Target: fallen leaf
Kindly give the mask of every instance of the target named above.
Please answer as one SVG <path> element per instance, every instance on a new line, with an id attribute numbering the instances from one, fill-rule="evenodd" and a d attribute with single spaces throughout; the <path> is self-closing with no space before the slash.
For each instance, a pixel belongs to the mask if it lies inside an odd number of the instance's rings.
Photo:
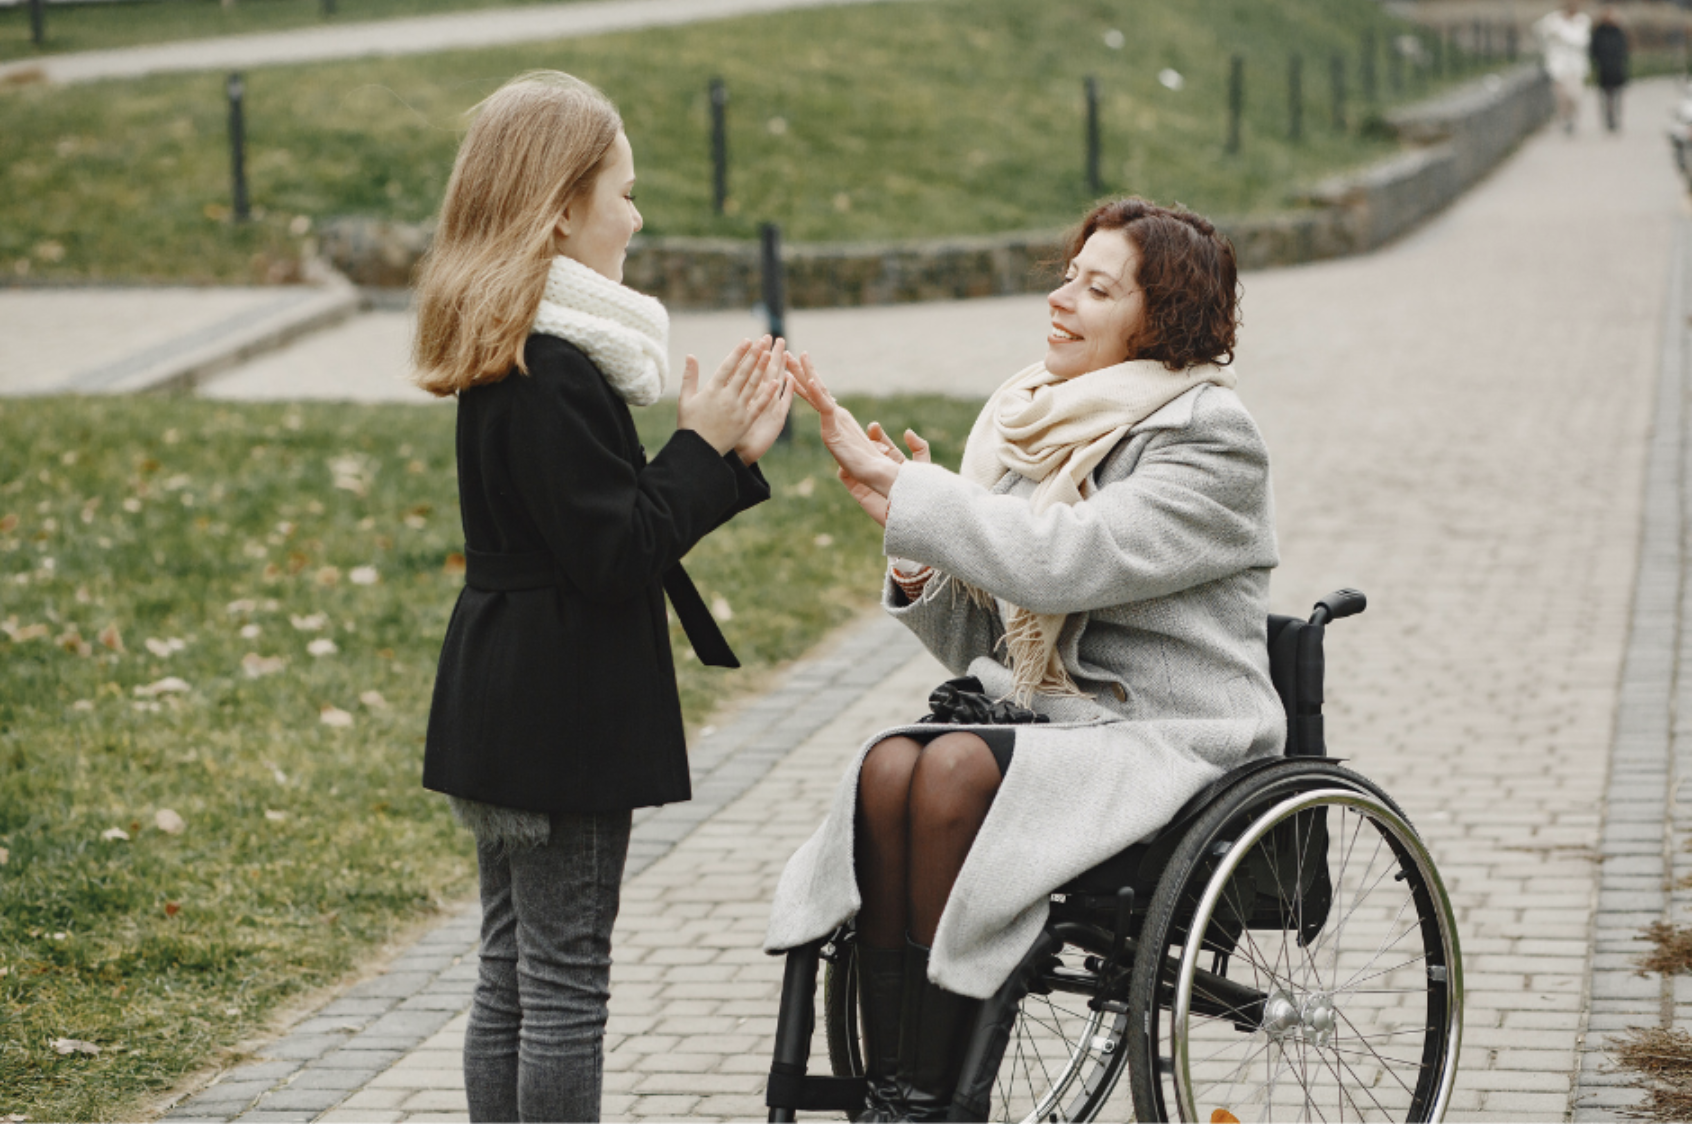
<path id="1" fill-rule="evenodd" d="M 6 632 L 14 642 L 21 643 L 49 637 L 50 630 L 47 624 L 38 624 L 0 630 Z"/>
<path id="2" fill-rule="evenodd" d="M 248 678 L 256 679 L 264 676 L 281 672 L 286 667 L 286 661 L 277 656 L 263 657 L 253 652 L 249 652 L 241 659 L 241 667 Z"/>
<path id="3" fill-rule="evenodd" d="M 285 821 L 287 817 L 287 813 L 283 811 L 271 809 L 266 809 L 264 813 L 265 818 L 270 821 L 279 823 Z"/>
<path id="4" fill-rule="evenodd" d="M 120 654 L 125 651 L 121 633 L 114 622 L 100 631 L 97 637 L 99 643 L 107 649 Z"/>
<path id="5" fill-rule="evenodd" d="M 834 541 L 833 537 L 826 533 L 820 533 L 814 537 L 814 545 L 819 548 L 827 548 L 833 545 Z"/>
<path id="6" fill-rule="evenodd" d="M 190 691 L 191 687 L 187 682 L 178 677 L 170 676 L 146 685 L 134 687 L 134 694 L 139 697 L 149 698 L 168 693 L 181 693 Z"/>
<path id="7" fill-rule="evenodd" d="M 715 595 L 711 603 L 711 614 L 718 620 L 724 622 L 732 621 L 734 615 L 730 603 L 722 595 Z"/>
<path id="8" fill-rule="evenodd" d="M 158 712 L 162 709 L 159 703 L 150 701 L 136 701 L 131 704 L 133 709 L 138 712 Z"/>
<path id="9" fill-rule="evenodd" d="M 173 901 L 167 901 L 164 906 L 164 911 L 167 917 L 173 917 L 180 912 L 180 905 Z"/>
<path id="10" fill-rule="evenodd" d="M 61 1056 L 67 1056 L 79 1053 L 91 1055 L 97 1055 L 101 1052 L 99 1047 L 89 1042 L 67 1038 L 58 1038 L 51 1041 L 51 1048 Z"/>
<path id="11" fill-rule="evenodd" d="M 72 709 L 76 711 L 83 712 L 93 711 L 95 708 L 93 701 L 88 699 L 78 699 L 72 705 Z"/>
<path id="12" fill-rule="evenodd" d="M 294 628 L 301 631 L 320 631 L 330 622 L 326 614 L 320 612 L 304 616 L 290 614 L 290 620 Z"/>
<path id="13" fill-rule="evenodd" d="M 328 727 L 343 728 L 351 727 L 354 723 L 353 715 L 330 704 L 324 704 L 320 709 L 320 722 Z"/>
<path id="14" fill-rule="evenodd" d="M 226 607 L 226 612 L 231 615 L 254 612 L 258 607 L 256 602 L 251 599 L 239 599 L 229 603 Z"/>
<path id="15" fill-rule="evenodd" d="M 17 515 L 10 513 L 0 518 L 0 533 L 8 533 L 16 529 L 19 524 L 19 519 Z"/>
<path id="16" fill-rule="evenodd" d="M 252 623 L 244 626 L 239 630 L 239 634 L 242 638 L 249 639 L 254 639 L 261 635 L 262 631 L 261 627 L 257 623 Z"/>
<path id="17" fill-rule="evenodd" d="M 316 583 L 321 586 L 330 587 L 337 585 L 340 579 L 340 570 L 333 566 L 326 566 L 319 569 L 315 576 Z"/>
<path id="18" fill-rule="evenodd" d="M 452 552 L 447 555 L 443 567 L 444 572 L 451 574 L 464 574 L 467 566 L 463 553 Z"/>
<path id="19" fill-rule="evenodd" d="M 185 829 L 185 823 L 181 816 L 172 809 L 162 808 L 155 813 L 154 820 L 155 826 L 161 831 L 167 834 L 174 835 L 181 834 Z"/>
<path id="20" fill-rule="evenodd" d="M 812 495 L 815 489 L 815 479 L 807 475 L 794 485 L 791 490 L 793 494 L 802 497 L 808 497 Z"/>
<path id="21" fill-rule="evenodd" d="M 375 690 L 368 690 L 361 693 L 359 697 L 361 703 L 370 709 L 387 709 L 389 704 L 382 694 Z"/>
<path id="22" fill-rule="evenodd" d="M 131 838 L 128 832 L 119 827 L 111 827 L 101 833 L 101 839 L 109 841 L 127 841 Z"/>
<path id="23" fill-rule="evenodd" d="M 9 848 L 0 847 L 0 867 L 9 864 Z"/>
<path id="24" fill-rule="evenodd" d="M 350 582 L 355 585 L 366 586 L 377 584 L 379 580 L 379 574 L 376 568 L 372 566 L 359 566 L 349 572 L 348 577 Z"/>
<path id="25" fill-rule="evenodd" d="M 338 653 L 338 647 L 333 640 L 326 638 L 318 638 L 308 643 L 307 650 L 310 655 L 320 658 Z"/>
<path id="26" fill-rule="evenodd" d="M 92 646 L 85 642 L 77 629 L 71 628 L 55 639 L 55 644 L 66 651 L 85 658 L 92 655 Z"/>
<path id="27" fill-rule="evenodd" d="M 425 528 L 427 524 L 426 518 L 422 515 L 412 513 L 404 516 L 403 521 L 408 528 L 415 530 L 421 530 Z"/>
<path id="28" fill-rule="evenodd" d="M 68 932 L 60 931 L 52 934 L 52 939 L 56 941 L 64 941 L 68 939 L 69 935 Z"/>
<path id="29" fill-rule="evenodd" d="M 164 638 L 166 639 L 148 638 L 143 642 L 148 651 L 159 658 L 166 658 L 178 651 L 184 650 L 187 646 L 185 641 L 177 637 Z"/>

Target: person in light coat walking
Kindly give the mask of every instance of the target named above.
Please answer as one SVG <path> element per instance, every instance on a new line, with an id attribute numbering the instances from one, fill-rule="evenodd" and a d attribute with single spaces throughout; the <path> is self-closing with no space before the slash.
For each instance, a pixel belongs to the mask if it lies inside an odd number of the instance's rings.
<path id="1" fill-rule="evenodd" d="M 1588 73 L 1588 56 L 1592 27 L 1590 17 L 1586 15 L 1579 0 L 1567 0 L 1562 8 L 1548 13 L 1535 23 L 1534 29 L 1541 46 L 1545 69 L 1552 83 L 1557 106 L 1557 115 L 1566 134 L 1574 132 L 1580 99 Z"/>
<path id="2" fill-rule="evenodd" d="M 784 869 L 764 946 L 774 953 L 821 937 L 856 916 L 870 1119 L 938 1119 L 948 1110 L 978 999 L 992 995 L 1039 933 L 1052 889 L 1161 827 L 1199 788 L 1247 759 L 1280 753 L 1286 733 L 1266 654 L 1269 571 L 1277 562 L 1266 448 L 1233 386 L 1238 279 L 1233 248 L 1204 218 L 1130 197 L 1096 207 L 1069 242 L 1066 280 L 1051 296 L 1046 359 L 1011 377 L 993 395 L 969 435 L 960 475 L 929 463 L 925 442 L 908 432 L 909 459 L 873 423 L 866 432 L 829 394 L 809 356 L 791 364 L 855 499 L 883 527 L 890 564 L 883 601 L 955 675 L 971 675 L 1004 716 L 1041 719 L 1018 725 L 921 724 L 886 731 L 867 744 L 844 776 L 826 820 Z"/>

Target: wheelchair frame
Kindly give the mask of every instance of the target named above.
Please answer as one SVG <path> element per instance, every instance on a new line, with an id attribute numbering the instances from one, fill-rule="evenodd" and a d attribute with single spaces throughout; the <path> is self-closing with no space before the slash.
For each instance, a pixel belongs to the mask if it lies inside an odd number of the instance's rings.
<path id="1" fill-rule="evenodd" d="M 1454 915 L 1430 854 L 1392 799 L 1365 778 L 1327 759 L 1322 716 L 1325 624 L 1365 609 L 1363 594 L 1344 589 L 1319 600 L 1309 621 L 1272 615 L 1268 628 L 1271 674 L 1288 720 L 1285 756 L 1243 764 L 1194 796 L 1158 834 L 1112 857 L 1052 893 L 1051 915 L 1035 944 L 980 1013 L 966 1053 L 951 1119 L 1094 1119 L 1128 1069 L 1137 1119 L 1229 1119 L 1261 1098 L 1264 1115 L 1314 1109 L 1321 1117 L 1442 1120 L 1453 1084 L 1461 1038 L 1462 968 Z M 798 1111 L 858 1112 L 866 1091 L 857 1033 L 854 933 L 850 922 L 833 935 L 788 952 L 767 1094 L 770 1121 L 794 1120 Z M 1378 892 L 1402 901 L 1374 951 L 1391 962 L 1359 966 L 1348 952 L 1342 981 L 1340 936 L 1350 924 L 1370 941 L 1365 901 Z M 825 963 L 824 1002 L 832 1076 L 808 1074 L 819 966 Z M 1005 1090 L 1000 1070 L 1013 1047 L 1013 1064 L 1028 1066 L 1026 1106 Z M 1024 1041 L 1024 1023 L 1048 1041 L 1059 1018 L 1078 1022 L 1074 1033 L 1061 1030 L 1050 1067 L 1034 1040 Z M 1367 830 L 1379 835 L 1364 874 L 1347 873 Z M 1421 1034 L 1417 1060 L 1395 1054 L 1410 1036 Z M 1259 1057 L 1276 1059 L 1265 1083 L 1251 1077 Z M 1085 999 L 1085 1012 L 1052 1004 L 1053 994 Z M 1333 945 L 1329 986 L 1320 986 L 1328 945 Z M 1336 860 L 1331 820 L 1338 820 L 1338 881 L 1329 869 Z M 1421 954 L 1397 948 L 1414 932 Z M 1003 1105 L 1010 1117 L 992 1115 L 995 1087 Z M 1415 924 L 1391 935 L 1412 910 Z M 1334 1094 L 1331 1114 L 1315 1102 Z M 1276 1085 L 1282 1071 L 1296 1094 Z M 1426 997 L 1415 1027 L 1415 997 Z"/>

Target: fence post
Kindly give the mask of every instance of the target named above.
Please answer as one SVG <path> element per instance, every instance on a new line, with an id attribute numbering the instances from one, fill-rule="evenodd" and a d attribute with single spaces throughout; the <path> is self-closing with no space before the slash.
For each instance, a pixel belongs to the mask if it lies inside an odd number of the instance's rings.
<path id="1" fill-rule="evenodd" d="M 44 45 L 45 35 L 45 0 L 29 0 L 29 9 L 32 44 L 38 47 Z"/>
<path id="2" fill-rule="evenodd" d="M 233 216 L 235 222 L 245 222 L 249 216 L 248 192 L 244 166 L 244 81 L 241 72 L 232 72 L 227 78 L 226 89 L 229 106 L 229 135 L 231 158 Z"/>
<path id="3" fill-rule="evenodd" d="M 1334 52 L 1330 59 L 1330 90 L 1332 113 L 1332 126 L 1337 131 L 1344 131 L 1346 127 L 1345 103 L 1346 89 L 1344 59 L 1342 53 Z"/>
<path id="4" fill-rule="evenodd" d="M 1428 39 L 1428 44 L 1430 52 L 1430 71 L 1434 77 L 1444 77 L 1445 63 L 1444 36 L 1440 29 L 1434 28 Z"/>
<path id="5" fill-rule="evenodd" d="M 711 119 L 711 143 L 713 174 L 713 212 L 721 216 L 724 212 L 728 191 L 727 185 L 726 90 L 722 78 L 712 78 L 709 85 L 709 96 Z"/>
<path id="6" fill-rule="evenodd" d="M 1084 80 L 1084 88 L 1086 107 L 1086 174 L 1089 191 L 1096 197 L 1103 191 L 1100 170 L 1100 135 L 1098 87 L 1096 77 L 1089 74 Z"/>
<path id="7" fill-rule="evenodd" d="M 1244 93 L 1244 76 L 1245 60 L 1242 54 L 1234 54 L 1231 58 L 1229 86 L 1229 124 L 1226 151 L 1231 154 L 1237 154 L 1241 148 L 1241 141 Z"/>
<path id="8" fill-rule="evenodd" d="M 1359 76 L 1361 97 L 1366 102 L 1375 102 L 1379 97 L 1377 66 L 1377 47 L 1376 34 L 1372 28 L 1363 33 L 1361 43 Z"/>
<path id="9" fill-rule="evenodd" d="M 766 312 L 769 334 L 777 339 L 785 339 L 785 287 L 784 268 L 781 257 L 781 232 L 778 224 L 767 222 L 760 226 L 761 276 L 762 300 Z M 785 420 L 778 440 L 785 442 L 791 442 L 791 418 Z"/>
<path id="10" fill-rule="evenodd" d="M 331 17 L 335 15 L 337 10 L 336 0 L 321 0 L 321 10 L 324 17 Z"/>
<path id="11" fill-rule="evenodd" d="M 1519 36 L 1519 29 L 1513 18 L 1505 27 L 1505 47 L 1507 59 L 1512 63 L 1518 60 L 1520 51 Z"/>
<path id="12" fill-rule="evenodd" d="M 1302 139 L 1303 131 L 1302 55 L 1296 52 L 1289 57 L 1288 77 L 1289 139 L 1296 142 Z"/>
<path id="13" fill-rule="evenodd" d="M 1402 95 L 1404 88 L 1404 55 L 1399 41 L 1396 37 L 1388 38 L 1388 87 L 1391 94 L 1395 96 Z"/>

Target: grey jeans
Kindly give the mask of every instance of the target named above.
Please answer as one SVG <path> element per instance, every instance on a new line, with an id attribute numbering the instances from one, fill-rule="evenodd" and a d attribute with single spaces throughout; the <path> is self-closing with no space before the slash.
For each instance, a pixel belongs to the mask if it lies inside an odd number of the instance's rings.
<path id="1" fill-rule="evenodd" d="M 548 841 L 538 847 L 513 847 L 497 839 L 478 839 L 477 849 L 483 912 L 479 978 L 464 1044 L 464 1069 L 471 1121 L 597 1121 L 600 1117 L 604 1032 L 609 994 L 610 944 L 630 835 L 629 811 L 601 814 L 552 814 Z"/>

